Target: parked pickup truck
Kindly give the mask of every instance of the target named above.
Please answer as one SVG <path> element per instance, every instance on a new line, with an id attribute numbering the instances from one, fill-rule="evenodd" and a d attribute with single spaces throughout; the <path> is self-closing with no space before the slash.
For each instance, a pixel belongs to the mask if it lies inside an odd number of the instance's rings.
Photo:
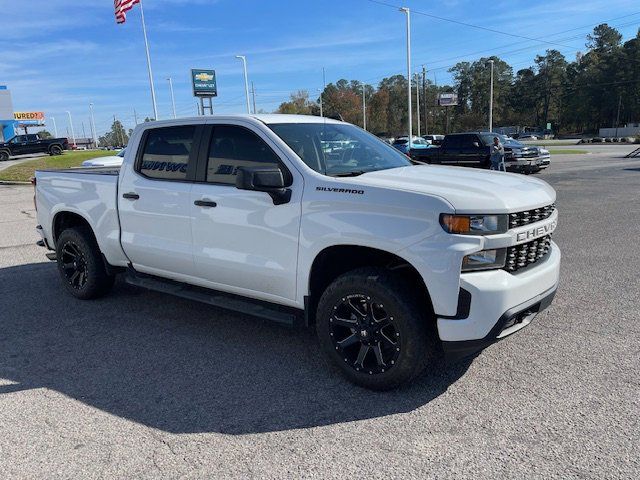
<path id="1" fill-rule="evenodd" d="M 0 161 L 8 160 L 12 156 L 27 154 L 42 153 L 48 153 L 51 155 L 58 155 L 62 154 L 64 150 L 68 149 L 68 142 L 67 138 L 54 138 L 42 139 L 36 134 L 28 134 L 26 135 L 19 135 L 14 137 L 6 143 L 0 143 Z"/>
<path id="2" fill-rule="evenodd" d="M 51 250 L 66 290 L 79 299 L 92 299 L 108 293 L 119 273 L 132 284 L 287 323 L 314 325 L 324 352 L 351 381 L 371 389 L 389 389 L 411 380 L 427 367 L 434 368 L 433 355 L 442 347 L 450 359 L 468 356 L 528 325 L 537 314 L 551 303 L 559 281 L 560 251 L 551 238 L 558 219 L 555 190 L 541 180 L 504 173 L 412 164 L 405 155 L 354 125 L 321 117 L 289 115 L 239 115 L 203 117 L 144 123 L 135 128 L 121 168 L 99 167 L 35 172 L 35 196 L 40 244 Z"/>
<path id="3" fill-rule="evenodd" d="M 548 166 L 550 162 L 549 152 L 541 147 L 529 146 L 495 133 L 487 132 L 471 132 L 446 135 L 440 147 L 424 150 L 412 149 L 410 155 L 413 160 L 422 163 L 472 167 L 490 169 L 490 148 L 493 143 L 493 138 L 497 136 L 503 144 L 505 151 L 505 166 L 507 170 L 524 173 L 532 173 Z"/>

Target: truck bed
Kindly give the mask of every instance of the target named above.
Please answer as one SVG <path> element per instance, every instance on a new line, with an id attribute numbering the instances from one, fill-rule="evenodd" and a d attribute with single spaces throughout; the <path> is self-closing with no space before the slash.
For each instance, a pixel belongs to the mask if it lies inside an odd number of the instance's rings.
<path id="1" fill-rule="evenodd" d="M 36 199 L 38 223 L 41 225 L 49 245 L 54 245 L 53 228 L 55 216 L 59 212 L 70 212 L 78 215 L 88 222 L 104 255 L 111 265 L 119 265 L 127 261 L 121 246 L 117 204 L 119 167 L 86 167 L 54 170 L 39 170 L 35 171 L 36 183 Z"/>

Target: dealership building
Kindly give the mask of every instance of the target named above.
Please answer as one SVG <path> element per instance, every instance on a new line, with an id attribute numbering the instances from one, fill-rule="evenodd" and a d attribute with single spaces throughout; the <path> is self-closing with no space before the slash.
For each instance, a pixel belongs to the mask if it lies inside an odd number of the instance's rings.
<path id="1" fill-rule="evenodd" d="M 24 129 L 25 134 L 29 127 L 44 126 L 44 114 L 41 112 L 15 112 L 13 106 L 11 92 L 6 86 L 0 85 L 0 142 L 4 142 L 9 140 L 19 133 L 20 129 Z"/>

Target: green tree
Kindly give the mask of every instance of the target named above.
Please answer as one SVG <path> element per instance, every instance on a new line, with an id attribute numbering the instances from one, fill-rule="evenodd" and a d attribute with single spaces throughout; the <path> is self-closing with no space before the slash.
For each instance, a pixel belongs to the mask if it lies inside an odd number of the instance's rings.
<path id="1" fill-rule="evenodd" d="M 309 93 L 305 90 L 300 90 L 290 95 L 290 101 L 281 103 L 277 111 L 278 113 L 291 114 L 303 114 L 308 115 L 312 114 L 313 108 L 312 102 L 309 99 Z"/>
<path id="2" fill-rule="evenodd" d="M 128 144 L 129 136 L 126 131 L 122 124 L 119 120 L 114 120 L 111 127 L 111 130 L 106 133 L 103 136 L 99 137 L 99 143 L 101 146 L 114 147 L 124 146 Z"/>
<path id="3" fill-rule="evenodd" d="M 37 132 L 36 133 L 41 137 L 39 138 L 46 139 L 51 138 L 53 137 L 51 133 L 44 129 Z"/>
<path id="4" fill-rule="evenodd" d="M 550 119 L 550 114 L 557 124 L 559 122 L 560 112 L 560 104 L 563 84 L 565 84 L 567 64 L 565 57 L 558 50 L 547 50 L 544 56 L 536 55 L 535 62 L 538 69 L 538 73 L 536 77 L 536 86 L 540 96 L 541 108 L 541 114 L 540 123 L 545 126 Z"/>

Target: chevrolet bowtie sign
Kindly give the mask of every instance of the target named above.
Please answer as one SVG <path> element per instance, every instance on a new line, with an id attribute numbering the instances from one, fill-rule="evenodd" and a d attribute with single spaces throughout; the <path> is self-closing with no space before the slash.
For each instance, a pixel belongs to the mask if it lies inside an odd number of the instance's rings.
<path id="1" fill-rule="evenodd" d="M 194 96 L 199 97 L 213 97 L 217 96 L 217 90 L 215 70 L 192 69 L 191 71 L 192 83 Z"/>

